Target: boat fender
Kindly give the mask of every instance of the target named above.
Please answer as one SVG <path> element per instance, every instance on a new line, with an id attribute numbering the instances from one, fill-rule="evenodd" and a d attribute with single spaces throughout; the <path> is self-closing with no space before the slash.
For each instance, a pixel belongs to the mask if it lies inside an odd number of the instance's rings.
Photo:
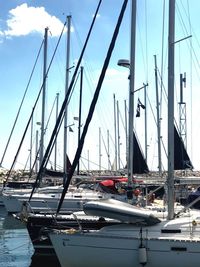
<path id="1" fill-rule="evenodd" d="M 192 223 L 193 226 L 197 226 L 197 221 L 195 220 L 193 220 Z"/>
<path id="2" fill-rule="evenodd" d="M 145 246 L 141 245 L 139 248 L 139 263 L 144 266 L 147 262 L 147 251 Z"/>
<path id="3" fill-rule="evenodd" d="M 28 202 L 24 201 L 23 200 L 21 211 L 19 215 L 20 220 L 23 222 L 27 222 L 29 215 L 30 211 L 31 213 L 30 207 Z"/>

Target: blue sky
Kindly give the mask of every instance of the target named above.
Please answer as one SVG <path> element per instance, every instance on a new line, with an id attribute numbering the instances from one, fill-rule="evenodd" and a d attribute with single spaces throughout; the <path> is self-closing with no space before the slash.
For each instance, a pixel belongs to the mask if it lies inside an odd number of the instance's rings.
<path id="1" fill-rule="evenodd" d="M 31 72 L 44 35 L 44 28 L 49 26 L 48 53 L 48 61 L 49 63 L 67 15 L 72 15 L 71 45 L 70 62 L 71 66 L 75 65 L 79 56 L 98 3 L 98 0 L 50 0 L 44 1 L 36 0 L 32 1 L 0 0 L 0 71 L 1 75 L 0 98 L 0 115 L 1 133 L 0 158 L 2 156 Z M 156 110 L 155 102 L 154 55 L 157 55 L 158 67 L 161 72 L 162 46 L 163 7 L 165 2 L 165 9 L 164 13 L 165 21 L 163 52 L 163 79 L 167 90 L 166 76 L 167 72 L 167 51 L 168 1 L 158 0 L 139 0 L 137 6 L 136 71 L 135 88 L 140 88 L 143 84 L 148 82 L 148 96 L 150 104 L 147 108 L 148 112 L 148 164 L 150 169 L 157 169 L 157 144 L 154 118 Z M 111 160 L 114 161 L 114 152 L 113 93 L 119 102 L 121 130 L 120 134 L 122 167 L 125 162 L 125 134 L 123 126 L 124 122 L 124 99 L 128 100 L 128 74 L 127 69 L 117 67 L 117 61 L 121 58 L 129 58 L 130 50 L 130 4 L 129 2 L 114 51 L 107 72 L 95 113 L 87 137 L 82 156 L 86 159 L 89 151 L 90 158 L 96 165 L 91 163 L 90 168 L 96 168 L 99 162 L 99 128 L 101 128 L 102 136 L 102 168 L 107 168 L 107 157 L 104 145 L 107 141 L 107 129 L 111 132 L 110 146 Z M 196 148 L 200 146 L 198 139 L 199 129 L 195 114 L 199 114 L 199 106 L 198 101 L 199 73 L 199 48 L 198 39 L 200 28 L 198 14 L 200 7 L 199 1 L 195 0 L 190 1 L 178 0 L 176 12 L 176 40 L 186 37 L 192 33 L 192 40 L 183 41 L 176 45 L 176 97 L 175 112 L 178 121 L 179 73 L 187 72 L 187 89 L 184 93 L 185 100 L 187 100 L 187 141 L 188 151 L 197 170 L 200 166 Z M 83 61 L 85 75 L 84 84 L 82 119 L 86 117 L 90 103 L 116 23 L 122 4 L 123 0 L 103 0 Z M 19 118 L 3 163 L 4 167 L 9 168 L 12 162 L 42 82 L 42 74 L 43 58 L 41 54 L 23 105 Z M 46 106 L 46 121 L 52 108 L 56 93 L 60 94 L 60 106 L 63 101 L 65 82 L 66 32 L 62 38 L 51 69 L 48 76 Z M 70 102 L 68 120 L 69 124 L 76 123 L 73 127 L 74 133 L 69 133 L 68 146 L 70 158 L 72 161 L 77 143 L 77 122 L 73 120 L 73 116 L 78 116 L 79 89 L 77 84 Z M 23 168 L 28 156 L 30 137 L 29 133 L 16 164 L 16 168 Z M 135 127 L 144 150 L 144 115 L 141 111 L 141 117 L 134 120 Z M 166 103 L 163 99 L 162 118 L 163 140 L 166 135 Z M 41 120 L 41 106 L 39 103 L 34 116 L 34 134 L 38 128 L 36 122 Z M 46 146 L 56 119 L 54 110 L 45 138 Z M 62 129 L 58 141 L 59 147 L 58 151 L 59 165 L 62 165 Z M 143 92 L 142 90 L 135 95 L 135 106 L 138 98 L 143 102 Z M 82 167 L 87 166 L 87 162 L 83 160 Z M 165 156 L 163 151 L 163 161 L 166 162 Z"/>

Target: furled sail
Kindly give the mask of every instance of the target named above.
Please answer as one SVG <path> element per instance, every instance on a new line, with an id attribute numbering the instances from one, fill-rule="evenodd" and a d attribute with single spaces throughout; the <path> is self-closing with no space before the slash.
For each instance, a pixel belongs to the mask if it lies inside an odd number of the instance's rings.
<path id="1" fill-rule="evenodd" d="M 135 133 L 133 131 L 133 140 L 134 144 L 133 145 L 134 149 L 133 156 L 133 173 L 136 174 L 148 173 L 149 172 L 149 168 L 148 167 L 142 151 L 138 141 Z"/>
<path id="2" fill-rule="evenodd" d="M 187 152 L 183 141 L 175 125 L 174 126 L 174 170 L 180 170 L 189 169 L 193 169 L 193 166 Z"/>
<path id="3" fill-rule="evenodd" d="M 133 132 L 133 164 L 133 174 L 141 174 L 148 173 L 149 171 L 149 167 L 148 169 L 147 163 L 144 157 L 144 155 L 142 151 L 141 147 L 135 133 Z M 127 168 L 127 164 L 126 167 L 124 168 Z"/>

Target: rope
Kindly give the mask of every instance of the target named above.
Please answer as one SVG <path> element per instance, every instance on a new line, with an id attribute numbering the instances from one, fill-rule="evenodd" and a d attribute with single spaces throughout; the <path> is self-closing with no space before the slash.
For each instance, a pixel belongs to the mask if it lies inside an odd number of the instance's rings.
<path id="1" fill-rule="evenodd" d="M 0 163 L 0 167 L 2 165 L 6 152 L 9 144 L 15 127 L 21 110 L 24 100 L 30 84 L 35 68 L 41 51 L 42 45 L 43 47 L 44 40 L 43 40 L 38 53 L 32 70 L 30 77 L 28 81 L 28 83 L 25 90 L 21 103 L 16 116 L 13 126 L 11 130 L 11 132 L 8 139 L 3 155 Z"/>
<path id="2" fill-rule="evenodd" d="M 58 40 L 57 45 L 54 52 L 50 62 L 43 81 L 42 85 L 40 89 L 36 100 L 30 116 L 24 132 L 19 146 L 16 154 L 14 158 L 14 160 L 10 169 L 8 173 L 6 179 L 6 183 L 10 176 L 11 172 L 14 167 L 16 161 L 20 150 L 26 134 L 30 123 L 32 119 L 37 103 L 39 100 L 40 95 L 42 91 L 44 84 L 45 81 L 47 77 L 54 58 L 63 33 L 66 22 L 64 25 L 61 33 Z"/>
<path id="3" fill-rule="evenodd" d="M 83 147 L 88 128 L 92 118 L 93 114 L 99 95 L 101 88 L 110 59 L 112 54 L 119 31 L 120 27 L 126 8 L 128 0 L 125 0 L 122 7 L 114 33 L 105 59 L 101 74 L 100 75 L 93 99 L 91 103 L 88 115 L 79 143 L 73 163 L 69 173 L 69 175 L 63 190 L 61 198 L 57 209 L 57 213 L 59 212 L 63 202 L 66 193 L 69 186 L 70 182 L 79 160 Z"/>
<path id="4" fill-rule="evenodd" d="M 46 166 L 50 156 L 61 125 L 62 121 L 63 120 L 66 107 L 72 88 L 74 84 L 75 79 L 80 65 L 86 48 L 90 35 L 92 31 L 95 20 L 97 16 L 97 13 L 101 4 L 102 0 L 100 0 L 94 17 L 90 28 L 88 34 L 83 48 L 77 64 L 72 78 L 64 100 L 59 114 L 53 131 L 47 148 L 44 156 L 35 182 L 35 186 L 34 186 L 30 196 L 29 198 L 29 202 L 31 199 L 33 194 L 36 187 L 38 183 L 41 179 L 43 174 L 43 172 Z"/>

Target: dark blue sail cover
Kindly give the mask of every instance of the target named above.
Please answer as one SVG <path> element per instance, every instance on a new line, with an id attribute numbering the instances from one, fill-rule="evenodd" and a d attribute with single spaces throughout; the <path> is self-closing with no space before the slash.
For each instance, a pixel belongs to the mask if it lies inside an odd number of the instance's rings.
<path id="1" fill-rule="evenodd" d="M 140 146 L 136 136 L 134 132 L 133 133 L 133 138 L 134 146 L 133 144 L 134 149 L 133 156 L 133 173 L 136 174 L 148 173 L 149 172 L 149 168 L 148 167 L 145 159 Z"/>
<path id="2" fill-rule="evenodd" d="M 174 126 L 174 170 L 180 170 L 189 169 L 193 169 L 193 166 L 189 157 L 182 139 L 177 130 L 175 124 Z"/>
<path id="3" fill-rule="evenodd" d="M 139 142 L 137 138 L 135 133 L 133 131 L 133 174 L 141 174 L 148 173 L 149 171 L 149 169 L 147 163 L 145 159 L 141 148 L 139 144 Z M 124 167 L 127 168 L 127 165 Z"/>

